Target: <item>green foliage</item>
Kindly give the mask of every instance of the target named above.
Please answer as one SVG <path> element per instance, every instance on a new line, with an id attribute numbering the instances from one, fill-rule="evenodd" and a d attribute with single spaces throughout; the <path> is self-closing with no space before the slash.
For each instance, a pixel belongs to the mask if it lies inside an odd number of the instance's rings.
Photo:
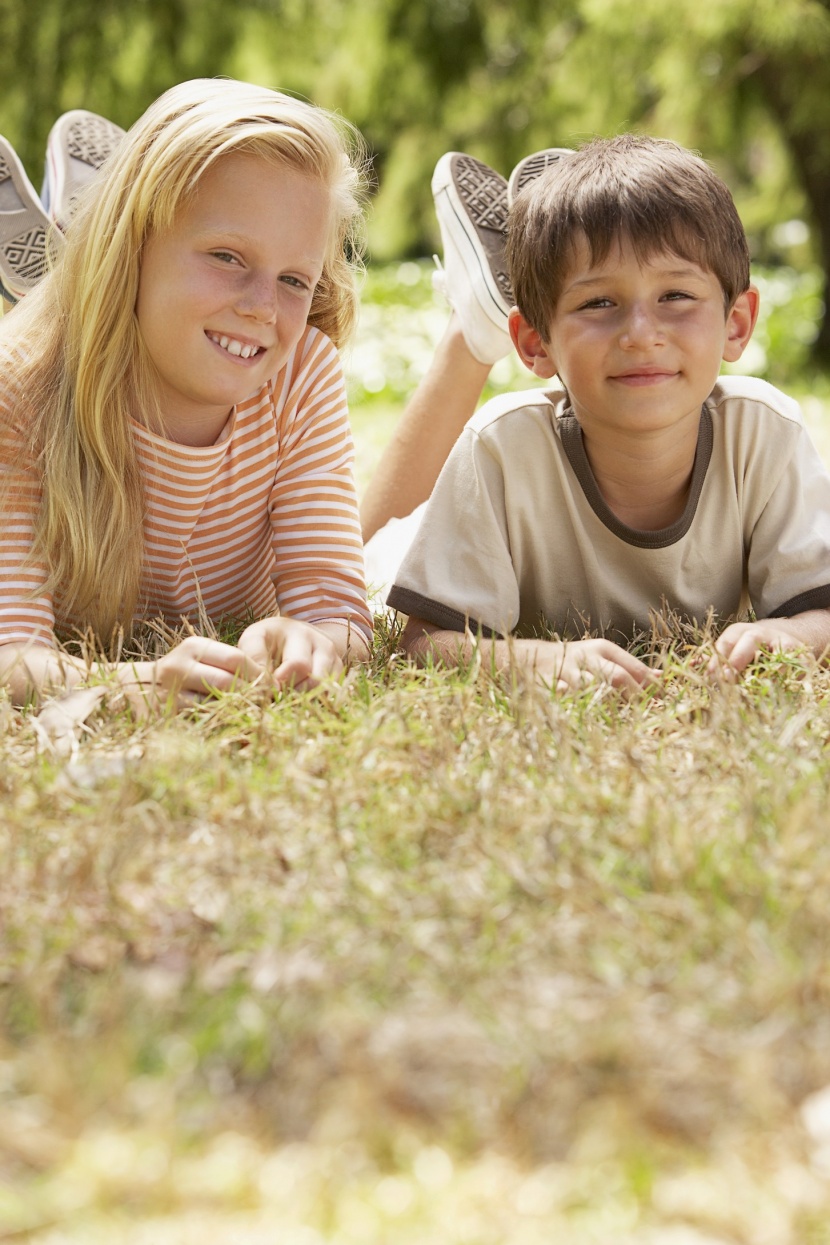
<path id="1" fill-rule="evenodd" d="M 772 236 L 777 223 L 805 218 L 813 230 L 807 260 L 830 269 L 830 101 L 825 70 L 830 43 L 830 5 L 820 0 L 681 0 L 669 7 L 659 0 L 421 0 L 243 0 L 231 7 L 216 0 L 103 0 L 34 0 L 26 6 L 0 0 L 0 71 L 5 82 L 0 127 L 16 144 L 31 171 L 40 170 L 46 133 L 59 111 L 80 106 L 105 113 L 125 127 L 162 89 L 185 77 L 228 72 L 296 92 L 345 114 L 363 130 L 372 152 L 378 189 L 370 224 L 371 252 L 379 259 L 424 255 L 438 246 L 428 182 L 436 160 L 447 149 L 467 150 L 505 172 L 533 148 L 577 143 L 587 136 L 631 128 L 651 131 L 703 150 L 732 185 L 751 234 L 756 260 L 777 262 Z M 812 349 L 819 361 L 830 358 L 830 330 L 821 324 Z"/>

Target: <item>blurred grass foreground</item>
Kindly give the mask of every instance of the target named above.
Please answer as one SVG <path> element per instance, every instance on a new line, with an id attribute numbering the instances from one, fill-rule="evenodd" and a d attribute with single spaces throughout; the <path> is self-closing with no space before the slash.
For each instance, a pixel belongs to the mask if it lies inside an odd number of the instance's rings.
<path id="1" fill-rule="evenodd" d="M 715 689 L 689 658 L 688 634 L 655 640 L 660 690 L 626 703 L 598 688 L 558 700 L 523 684 L 497 684 L 477 661 L 462 672 L 411 669 L 396 656 L 394 628 L 381 621 L 372 671 L 352 673 L 338 690 L 262 703 L 241 690 L 177 719 L 137 725 L 105 700 L 68 756 L 56 754 L 34 717 L 0 702 L 0 1239 L 44 1245 L 346 1245 L 828 1245 L 830 1231 L 830 673 L 782 656 L 760 664 L 740 686 Z M 361 336 L 348 361 L 364 479 L 442 327 L 423 264 L 370 273 Z M 754 367 L 796 388 L 826 445 L 826 398 L 799 379 L 816 293 L 810 277 L 773 273 Z M 508 362 L 495 384 L 517 383 Z"/>

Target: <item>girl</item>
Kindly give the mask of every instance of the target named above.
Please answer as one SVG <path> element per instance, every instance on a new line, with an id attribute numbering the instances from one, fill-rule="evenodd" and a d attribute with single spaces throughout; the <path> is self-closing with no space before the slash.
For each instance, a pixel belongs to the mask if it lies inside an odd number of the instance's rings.
<path id="1" fill-rule="evenodd" d="M 116 663 L 116 674 L 130 699 L 187 705 L 207 691 L 228 689 L 237 680 L 268 680 L 277 686 L 311 684 L 368 655 L 372 627 L 364 585 L 361 535 L 352 478 L 352 450 L 337 349 L 352 328 L 357 309 L 352 268 L 362 178 L 348 152 L 357 146 L 353 132 L 321 110 L 278 93 L 234 81 L 198 80 L 168 90 L 133 127 L 74 216 L 56 267 L 0 324 L 0 678 L 15 702 L 78 684 L 87 675 L 87 664 L 58 652 L 54 635 L 91 631 L 105 642 L 139 619 L 193 620 L 254 616 L 235 646 L 193 635 L 156 661 Z"/>

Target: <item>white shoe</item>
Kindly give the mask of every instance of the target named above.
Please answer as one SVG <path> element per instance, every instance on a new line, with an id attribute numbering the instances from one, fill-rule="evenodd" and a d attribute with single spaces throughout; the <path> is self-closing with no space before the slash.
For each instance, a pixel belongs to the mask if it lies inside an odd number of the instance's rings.
<path id="1" fill-rule="evenodd" d="M 513 302 L 505 255 L 507 212 L 507 183 L 501 176 L 482 162 L 466 154 L 450 152 L 438 161 L 432 181 L 432 189 L 443 245 L 443 269 L 435 279 L 459 318 L 468 348 L 481 363 L 492 364 L 512 350 L 507 318 Z"/>
<path id="2" fill-rule="evenodd" d="M 60 116 L 53 126 L 48 137 L 45 172 L 41 198 L 49 217 L 63 230 L 67 228 L 77 206 L 78 196 L 95 177 L 100 167 L 118 145 L 124 133 L 122 129 L 102 116 L 83 110 L 72 110 Z"/>
<path id="3" fill-rule="evenodd" d="M 508 181 L 507 190 L 508 202 L 511 207 L 516 198 L 526 185 L 540 176 L 549 168 L 557 163 L 565 156 L 573 154 L 572 149 L 562 148 L 552 148 L 539 151 L 525 157 L 513 170 Z"/>
<path id="4" fill-rule="evenodd" d="M 17 154 L 9 142 L 0 135 L 0 293 L 11 303 L 23 298 L 47 272 L 49 236 L 53 231 L 49 220 Z"/>

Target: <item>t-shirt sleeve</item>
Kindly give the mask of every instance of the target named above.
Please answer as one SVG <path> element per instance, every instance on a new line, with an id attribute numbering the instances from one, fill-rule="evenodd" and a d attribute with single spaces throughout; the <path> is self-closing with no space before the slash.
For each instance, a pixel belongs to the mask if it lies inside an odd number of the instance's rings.
<path id="1" fill-rule="evenodd" d="M 386 602 L 395 609 L 421 618 L 442 629 L 462 631 L 468 626 L 492 635 L 508 635 L 519 621 L 520 593 L 511 556 L 502 467 L 474 428 L 467 427 L 454 447 L 435 486 L 416 537 L 399 570 Z"/>
<path id="2" fill-rule="evenodd" d="M 45 565 L 31 560 L 34 525 L 40 501 L 40 491 L 34 468 L 21 451 L 26 436 L 15 422 L 14 403 L 7 393 L 0 396 L 0 497 L 2 504 L 0 515 L 0 644 L 35 642 L 54 645 L 54 616 L 51 598 L 43 590 L 47 575 Z"/>
<path id="3" fill-rule="evenodd" d="M 780 473 L 749 534 L 748 571 L 748 590 L 756 617 L 788 617 L 810 609 L 830 607 L 830 478 L 806 429 L 799 425 L 796 429 L 790 453 L 783 456 Z"/>
<path id="4" fill-rule="evenodd" d="M 369 641 L 373 626 L 365 584 L 362 540 L 353 472 L 354 452 L 341 365 L 333 344 L 322 333 L 310 333 L 278 416 L 280 458 L 269 502 L 277 600 L 281 613 L 312 623 L 336 622 L 355 627 Z"/>

